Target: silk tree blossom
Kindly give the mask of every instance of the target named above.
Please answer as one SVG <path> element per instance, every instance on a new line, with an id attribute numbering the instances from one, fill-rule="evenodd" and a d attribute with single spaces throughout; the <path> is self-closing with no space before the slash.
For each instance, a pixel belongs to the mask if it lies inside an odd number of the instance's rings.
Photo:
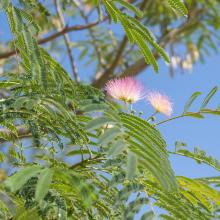
<path id="1" fill-rule="evenodd" d="M 193 66 L 193 62 L 190 54 L 187 54 L 185 61 L 182 62 L 182 67 L 183 69 L 188 71 L 191 72 L 192 72 Z"/>
<path id="2" fill-rule="evenodd" d="M 139 81 L 132 77 L 125 77 L 123 78 L 119 78 L 110 80 L 106 83 L 105 88 L 107 92 L 107 94 L 116 99 L 130 104 L 138 101 L 139 100 L 144 98 L 145 96 L 144 88 L 142 84 Z"/>
<path id="3" fill-rule="evenodd" d="M 196 62 L 199 58 L 200 55 L 198 50 L 194 49 L 196 50 L 194 50 L 191 52 L 192 56 L 193 62 Z"/>
<path id="4" fill-rule="evenodd" d="M 175 69 L 181 64 L 181 57 L 177 56 L 172 56 L 170 59 L 170 63 L 168 63 L 168 65 Z"/>
<path id="5" fill-rule="evenodd" d="M 172 115 L 173 111 L 173 105 L 169 98 L 165 95 L 161 94 L 160 92 L 154 91 L 155 92 L 151 92 L 147 95 L 147 99 L 149 102 L 157 112 L 159 112 L 169 117 Z"/>

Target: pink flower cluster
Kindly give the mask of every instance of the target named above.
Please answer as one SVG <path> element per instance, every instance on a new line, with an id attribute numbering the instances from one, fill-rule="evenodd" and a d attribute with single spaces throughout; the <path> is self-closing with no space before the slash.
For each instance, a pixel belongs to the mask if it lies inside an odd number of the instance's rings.
<path id="1" fill-rule="evenodd" d="M 131 77 L 127 77 L 123 78 L 113 79 L 109 81 L 108 81 L 105 87 L 106 90 L 109 95 L 118 100 L 125 101 L 123 102 L 129 103 L 133 103 L 143 98 L 144 98 L 144 88 L 142 84 L 138 81 Z"/>
<path id="2" fill-rule="evenodd" d="M 161 113 L 167 116 L 171 116 L 171 115 L 173 111 L 173 107 L 172 103 L 168 97 L 156 91 L 150 92 L 147 95 L 141 82 L 137 81 L 135 78 L 131 77 L 125 77 L 123 78 L 113 79 L 108 81 L 106 84 L 105 89 L 106 90 L 108 95 L 118 100 L 122 101 L 126 103 L 131 104 L 145 98 L 146 97 L 148 101 L 156 111 Z"/>
<path id="3" fill-rule="evenodd" d="M 170 117 L 172 115 L 173 111 L 173 105 L 170 100 L 166 95 L 162 95 L 162 94 L 156 91 L 152 92 L 147 95 L 147 99 L 152 106 L 153 106 L 156 111 L 162 113 L 167 116 Z"/>

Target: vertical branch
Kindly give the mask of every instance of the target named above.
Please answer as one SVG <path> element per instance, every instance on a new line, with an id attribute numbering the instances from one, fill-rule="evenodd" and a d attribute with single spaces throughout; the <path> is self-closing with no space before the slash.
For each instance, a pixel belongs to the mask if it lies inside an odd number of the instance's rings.
<path id="1" fill-rule="evenodd" d="M 77 83 L 79 80 L 78 71 L 76 67 L 74 57 L 73 57 L 70 44 L 71 44 L 71 42 L 69 38 L 67 33 L 64 33 L 63 36 L 64 40 L 67 50 L 68 55 L 69 57 L 70 63 L 72 70 L 74 78 L 76 81 Z M 60 25 L 59 29 L 61 30 L 66 27 L 65 22 L 65 20 L 60 7 L 58 0 L 54 0 L 54 4 L 56 9 L 57 15 L 59 19 Z"/>
<path id="2" fill-rule="evenodd" d="M 92 28 L 88 28 L 88 31 L 91 37 L 93 46 L 98 59 L 99 65 L 104 69 L 106 69 L 106 65 L 105 61 L 102 56 L 101 49 L 97 43 L 97 40 L 93 29 Z M 80 4 L 77 0 L 73 0 L 73 2 L 79 10 L 79 12 L 81 16 L 84 20 L 87 25 L 89 22 L 88 16 L 85 15 L 83 10 L 81 9 Z M 99 19 L 101 19 L 100 17 Z"/>
<path id="3" fill-rule="evenodd" d="M 113 76 L 114 71 L 118 64 L 122 55 L 123 55 L 124 49 L 126 48 L 128 41 L 128 40 L 127 36 L 124 36 L 119 47 L 118 51 L 116 53 L 115 58 L 114 58 L 112 63 L 108 69 L 95 81 L 93 82 L 93 86 L 99 88 L 101 88 L 109 78 L 112 74 Z M 146 6 L 148 2 L 148 0 L 144 0 L 141 4 L 140 6 L 140 10 L 143 10 Z M 137 16 L 134 17 L 137 18 Z"/>

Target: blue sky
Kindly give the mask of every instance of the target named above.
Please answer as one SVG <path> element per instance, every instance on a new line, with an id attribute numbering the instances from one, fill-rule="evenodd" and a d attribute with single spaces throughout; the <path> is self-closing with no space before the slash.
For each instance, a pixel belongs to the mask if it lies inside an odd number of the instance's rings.
<path id="1" fill-rule="evenodd" d="M 192 73 L 182 73 L 178 70 L 174 78 L 170 78 L 168 68 L 163 61 L 159 61 L 159 65 L 160 69 L 159 74 L 155 74 L 151 67 L 144 71 L 138 77 L 148 89 L 156 89 L 170 96 L 174 104 L 174 115 L 178 115 L 182 113 L 184 105 L 193 92 L 198 91 L 204 93 L 194 104 L 192 111 L 198 109 L 207 93 L 215 86 L 220 86 L 219 63 L 220 55 L 214 54 L 206 58 L 205 64 L 197 63 L 194 67 Z M 175 141 L 182 141 L 187 143 L 190 150 L 191 149 L 196 146 L 202 149 L 206 150 L 207 154 L 213 156 L 220 161 L 220 142 L 219 137 L 220 117 L 216 116 L 206 116 L 206 119 L 200 119 L 186 118 L 180 119 L 161 125 L 158 127 L 166 141 L 167 141 L 168 149 L 174 149 L 174 145 Z M 183 175 L 189 177 L 198 177 L 219 175 L 219 173 L 212 168 L 205 165 L 198 165 L 195 161 L 179 156 L 171 156 L 171 162 L 177 176 L 178 175 Z M 0 19 L 1 23 L 0 32 L 0 39 L 6 40 L 11 37 L 8 31 L 8 25 L 4 15 L 0 12 Z M 153 109 L 148 105 L 146 101 L 143 101 L 134 106 L 137 111 L 144 111 L 143 117 L 147 118 L 151 114 L 153 113 Z M 84 68 L 81 64 L 78 67 L 82 80 L 89 81 L 88 69 Z M 220 90 L 209 105 L 210 108 L 214 108 L 220 104 Z M 69 36 L 74 40 L 81 38 L 85 32 L 74 32 Z M 62 59 L 65 68 L 70 71 L 68 59 Z M 78 54 L 77 50 L 74 51 Z M 75 23 L 80 23 L 76 21 Z"/>
<path id="2" fill-rule="evenodd" d="M 144 84 L 147 89 L 152 89 L 160 91 L 168 95 L 174 104 L 174 115 L 180 115 L 183 111 L 184 105 L 193 92 L 198 91 L 202 92 L 202 96 L 198 98 L 192 107 L 192 111 L 198 110 L 206 94 L 215 86 L 220 86 L 220 78 L 219 65 L 220 55 L 214 54 L 206 58 L 205 64 L 197 63 L 194 67 L 192 73 L 181 73 L 181 71 L 176 71 L 174 78 L 169 77 L 169 70 L 162 60 L 159 61 L 160 74 L 155 74 L 152 68 L 149 68 L 143 71 L 138 77 Z M 175 145 L 175 141 L 182 141 L 188 144 L 188 149 L 192 149 L 196 146 L 206 151 L 208 155 L 214 156 L 216 159 L 220 160 L 220 141 L 219 137 L 220 129 L 220 117 L 218 116 L 207 115 L 205 119 L 184 118 L 176 120 L 163 124 L 158 127 L 167 143 L 168 149 L 174 149 Z M 181 175 L 189 177 L 195 177 L 214 176 L 219 175 L 219 172 L 206 165 L 197 164 L 194 160 L 179 156 L 170 156 L 171 163 L 176 175 Z M 1 23 L 0 28 L 0 40 L 7 40 L 13 36 L 9 33 L 9 28 L 4 14 L 0 12 L 0 19 Z M 153 113 L 153 109 L 148 105 L 146 101 L 141 101 L 133 107 L 138 111 L 144 111 L 143 117 L 146 118 Z M 89 68 L 85 68 L 81 63 L 76 67 L 78 67 L 81 79 L 88 82 L 89 81 L 93 71 L 93 67 Z M 220 90 L 213 99 L 208 107 L 214 108 L 220 104 Z M 85 32 L 75 32 L 70 34 L 70 38 L 74 41 L 85 37 Z M 67 57 L 61 57 L 62 65 L 66 68 L 68 72 L 71 72 Z M 77 49 L 73 49 L 74 55 L 79 55 Z M 74 20 L 73 24 L 80 24 L 80 21 Z M 121 29 L 116 26 L 116 30 L 120 33 Z M 161 121 L 166 117 L 160 116 Z M 62 38 L 59 38 L 59 42 L 62 42 Z M 147 207 L 143 207 L 144 210 Z M 137 215 L 135 219 L 138 219 Z"/>
<path id="3" fill-rule="evenodd" d="M 160 71 L 157 76 L 151 69 L 146 69 L 139 77 L 145 84 L 149 88 L 161 91 L 170 96 L 174 104 L 174 115 L 180 115 L 183 111 L 184 105 L 193 92 L 198 91 L 202 92 L 202 96 L 196 101 L 192 107 L 194 111 L 198 110 L 203 100 L 207 94 L 212 88 L 220 83 L 220 77 L 218 69 L 219 55 L 213 55 L 207 59 L 205 64 L 198 63 L 194 68 L 192 74 L 186 73 L 182 74 L 178 72 L 172 80 L 168 74 L 168 67 L 160 61 Z M 175 141 L 182 141 L 187 143 L 190 150 L 191 149 L 196 146 L 204 150 L 209 154 L 220 160 L 220 147 L 219 134 L 220 118 L 216 116 L 209 116 L 204 119 L 184 118 L 169 122 L 158 127 L 162 133 L 167 143 L 169 149 L 174 149 Z M 184 158 L 179 156 L 171 156 L 171 163 L 177 175 L 182 175 L 190 177 L 196 177 L 218 175 L 220 173 L 205 165 L 200 165 L 194 162 L 193 160 Z M 219 91 L 207 107 L 214 108 L 220 104 L 220 94 Z M 146 115 L 153 110 L 145 103 L 140 103 L 138 109 L 144 109 Z"/>

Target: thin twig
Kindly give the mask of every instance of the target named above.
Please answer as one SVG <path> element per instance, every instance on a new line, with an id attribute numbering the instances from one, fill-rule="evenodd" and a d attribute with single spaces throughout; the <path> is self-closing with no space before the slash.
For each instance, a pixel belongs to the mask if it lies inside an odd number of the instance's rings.
<path id="1" fill-rule="evenodd" d="M 97 20 L 97 21 L 84 25 L 76 25 L 68 27 L 69 26 L 67 26 L 61 30 L 49 36 L 42 39 L 38 40 L 38 44 L 44 44 L 49 42 L 59 37 L 63 36 L 63 34 L 74 31 L 80 31 L 85 30 L 89 28 L 97 25 L 102 22 L 107 20 L 108 18 L 108 16 L 107 16 L 101 21 Z M 0 59 L 6 59 L 14 55 L 15 55 L 16 51 L 14 50 L 12 50 L 4 53 L 0 53 Z"/>
<path id="2" fill-rule="evenodd" d="M 156 111 L 145 120 L 148 122 L 150 122 L 157 113 L 158 115 L 158 111 Z"/>
<path id="3" fill-rule="evenodd" d="M 127 38 L 125 36 L 122 41 L 118 51 L 116 55 L 114 60 L 113 60 L 112 64 L 99 78 L 95 81 L 94 81 L 92 85 L 97 88 L 101 88 L 113 73 L 118 63 L 123 52 L 125 47 L 126 47 L 127 42 Z"/>
<path id="4" fill-rule="evenodd" d="M 97 80 L 93 82 L 93 86 L 99 88 L 100 88 L 104 85 L 111 75 L 113 75 L 114 71 L 118 64 L 123 53 L 125 48 L 126 48 L 128 41 L 128 40 L 127 36 L 124 36 L 122 40 L 118 50 L 113 61 L 111 65 Z M 143 10 L 147 4 L 148 0 L 144 0 L 140 6 L 140 10 Z M 134 17 L 137 19 L 137 16 Z"/>
<path id="5" fill-rule="evenodd" d="M 214 169 L 218 169 L 216 170 L 220 171 L 220 169 L 215 166 L 212 164 L 208 162 L 207 162 L 201 158 L 194 156 L 186 155 L 180 152 L 176 152 L 168 151 L 169 154 L 177 155 L 193 159 L 198 162 L 206 164 L 214 168 Z"/>
<path id="6" fill-rule="evenodd" d="M 91 37 L 92 41 L 92 43 L 94 47 L 98 60 L 99 63 L 101 67 L 104 67 L 102 68 L 106 69 L 106 63 L 104 59 L 103 58 L 102 54 L 101 49 L 97 43 L 97 41 L 94 30 L 90 27 L 89 29 L 88 27 L 88 31 Z M 80 4 L 78 1 L 74 0 L 73 1 L 74 3 L 78 9 L 81 16 L 84 20 L 87 25 L 89 22 L 88 16 L 85 15 L 83 10 L 81 9 Z"/>
<path id="7" fill-rule="evenodd" d="M 16 137 L 15 133 L 14 133 L 10 130 L 6 128 L 2 128 L 0 129 L 0 133 L 5 134 L 1 136 L 9 136 L 15 139 L 16 140 L 17 138 L 20 139 L 28 137 L 31 137 L 32 135 L 29 128 L 26 127 L 22 125 L 16 127 L 17 133 L 18 134 Z M 0 138 L 0 143 L 3 143 L 9 141 L 2 138 Z"/>
<path id="8" fill-rule="evenodd" d="M 67 50 L 68 55 L 69 57 L 70 63 L 72 70 L 74 78 L 76 82 L 79 82 L 79 79 L 78 70 L 77 70 L 75 62 L 74 57 L 71 50 L 71 42 L 67 33 L 64 33 L 63 36 L 64 40 Z M 54 4 L 56 9 L 57 15 L 59 19 L 60 23 L 60 30 L 61 30 L 66 26 L 65 24 L 65 20 L 61 9 L 59 4 L 58 0 L 54 0 Z"/>
<path id="9" fill-rule="evenodd" d="M 192 117 L 197 114 L 201 114 L 201 112 L 191 112 L 193 113 L 188 113 L 173 117 L 159 122 L 153 125 L 157 126 L 171 121 L 181 118 L 185 117 L 189 117 L 192 116 Z M 204 111 L 203 113 L 205 113 Z"/>
<path id="10" fill-rule="evenodd" d="M 100 161 L 106 158 L 103 158 L 103 155 L 99 155 L 95 156 L 95 157 L 84 160 L 81 161 L 71 166 L 70 168 L 73 169 L 79 166 L 83 166 L 82 167 L 86 165 L 87 164 L 88 164 L 92 163 L 96 161 Z"/>
<path id="11" fill-rule="evenodd" d="M 177 28 L 173 29 L 164 36 L 163 35 L 159 41 L 159 45 L 162 47 L 166 46 L 169 43 L 178 43 L 177 37 L 179 36 L 193 24 L 195 25 L 195 24 L 199 22 L 200 16 L 204 13 L 204 9 L 196 9 L 191 11 L 191 18 L 182 24 Z M 136 76 L 149 66 L 151 65 L 147 64 L 144 58 L 141 58 L 132 65 L 125 70 L 120 76 L 120 77 L 131 76 Z M 112 68 L 107 73 L 107 70 L 104 74 L 103 73 L 99 79 L 93 82 L 93 85 L 98 88 L 101 88 L 113 73 L 113 71 L 118 63 L 115 64 L 114 61 L 112 65 L 116 66 Z M 157 60 L 158 59 L 161 58 L 160 57 L 158 53 L 154 52 L 153 54 Z M 122 48 L 120 47 L 117 55 L 119 56 L 122 54 L 121 51 Z M 122 41 L 121 45 L 123 48 L 124 41 Z"/>

